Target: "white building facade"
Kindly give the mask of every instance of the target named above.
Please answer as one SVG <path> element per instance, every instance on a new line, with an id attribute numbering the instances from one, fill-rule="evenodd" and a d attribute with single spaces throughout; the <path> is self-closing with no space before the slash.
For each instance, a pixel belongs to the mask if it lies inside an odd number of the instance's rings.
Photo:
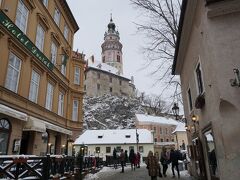
<path id="1" fill-rule="evenodd" d="M 96 156 L 103 157 L 103 160 L 105 160 L 106 156 L 112 156 L 114 148 L 116 148 L 119 153 L 121 149 L 126 150 L 130 153 L 130 149 L 134 149 L 135 154 L 137 151 L 137 146 L 142 157 L 147 157 L 149 150 L 153 151 L 153 137 L 151 131 L 144 129 L 122 129 L 120 130 L 86 130 L 83 134 L 79 136 L 74 143 L 75 151 L 76 153 L 80 151 L 80 147 L 83 145 L 87 146 L 88 152 L 85 154 Z M 135 135 L 138 134 L 139 138 L 138 144 L 137 141 L 137 135 Z"/>

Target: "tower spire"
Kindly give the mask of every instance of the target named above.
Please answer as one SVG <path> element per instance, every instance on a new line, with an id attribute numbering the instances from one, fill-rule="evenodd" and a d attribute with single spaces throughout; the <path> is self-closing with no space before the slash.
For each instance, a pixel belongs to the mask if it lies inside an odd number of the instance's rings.
<path id="1" fill-rule="evenodd" d="M 114 21 L 112 19 L 112 13 L 110 13 L 110 22 Z"/>

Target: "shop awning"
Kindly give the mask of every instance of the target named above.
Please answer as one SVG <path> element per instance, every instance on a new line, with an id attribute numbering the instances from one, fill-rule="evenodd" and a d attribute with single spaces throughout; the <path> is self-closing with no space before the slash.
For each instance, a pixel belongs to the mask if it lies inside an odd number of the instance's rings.
<path id="1" fill-rule="evenodd" d="M 40 119 L 36 118 L 32 116 L 29 116 L 28 121 L 25 126 L 23 130 L 26 131 L 33 131 L 42 132 L 46 132 L 46 129 L 48 129 L 65 134 L 70 135 L 72 135 L 72 131 L 69 130 L 53 124 Z"/>
<path id="2" fill-rule="evenodd" d="M 33 131 L 42 132 L 46 132 L 46 126 L 44 122 L 45 121 L 43 121 L 31 116 L 29 116 L 28 121 L 26 123 L 24 129 L 23 127 L 23 131 Z"/>
<path id="3" fill-rule="evenodd" d="M 6 106 L 2 104 L 0 104 L 0 113 L 13 117 L 20 120 L 27 121 L 28 117 L 27 114 L 24 113 L 16 110 L 7 106 Z"/>

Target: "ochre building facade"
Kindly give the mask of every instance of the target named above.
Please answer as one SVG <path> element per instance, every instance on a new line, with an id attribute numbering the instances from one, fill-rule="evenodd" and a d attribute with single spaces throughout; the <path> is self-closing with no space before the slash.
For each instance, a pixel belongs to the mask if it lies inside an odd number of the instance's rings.
<path id="1" fill-rule="evenodd" d="M 82 115 L 83 83 L 84 55 L 72 51 L 74 34 L 79 28 L 65 0 L 52 1 L 42 0 L 0 0 L 0 58 L 1 64 L 0 69 L 1 73 L 0 78 L 0 154 L 25 154 L 44 155 L 48 153 L 55 154 L 71 154 L 72 150 L 72 142 L 80 133 L 82 129 Z"/>

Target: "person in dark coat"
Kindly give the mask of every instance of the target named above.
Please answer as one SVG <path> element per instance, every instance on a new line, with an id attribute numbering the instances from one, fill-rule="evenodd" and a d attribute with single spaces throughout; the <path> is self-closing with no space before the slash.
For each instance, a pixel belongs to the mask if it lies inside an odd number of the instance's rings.
<path id="1" fill-rule="evenodd" d="M 126 167 L 126 163 L 128 162 L 128 152 L 129 151 L 125 150 L 125 165 Z"/>
<path id="2" fill-rule="evenodd" d="M 157 180 L 157 177 L 159 173 L 159 164 L 156 157 L 154 156 L 152 151 L 149 151 L 148 156 L 146 160 L 147 167 L 149 176 L 151 176 L 151 180 Z"/>
<path id="3" fill-rule="evenodd" d="M 178 178 L 180 178 L 180 174 L 178 166 L 178 162 L 180 155 L 180 151 L 178 150 L 174 150 L 174 148 L 172 148 L 170 152 L 170 160 L 172 164 L 172 167 L 173 179 L 175 176 L 174 168 L 175 166 L 178 174 Z"/>
<path id="4" fill-rule="evenodd" d="M 161 155 L 160 161 L 163 167 L 163 176 L 166 177 L 166 175 L 167 177 L 166 172 L 168 168 L 168 164 L 169 158 L 166 148 L 163 146 L 162 150 Z"/>
<path id="5" fill-rule="evenodd" d="M 114 148 L 113 153 L 113 159 L 114 163 L 113 161 L 114 165 L 114 168 L 117 169 L 117 153 L 116 148 Z"/>
<path id="6" fill-rule="evenodd" d="M 134 170 L 135 170 L 136 166 L 136 154 L 134 153 L 134 149 L 131 149 L 130 152 L 129 156 L 129 160 L 131 164 L 131 169 Z"/>
<path id="7" fill-rule="evenodd" d="M 121 172 L 124 173 L 125 157 L 125 152 L 124 154 L 123 149 L 121 149 L 120 158 L 120 159 L 122 170 Z"/>
<path id="8" fill-rule="evenodd" d="M 136 160 L 137 168 L 140 168 L 141 155 L 138 151 L 137 154 Z"/>

